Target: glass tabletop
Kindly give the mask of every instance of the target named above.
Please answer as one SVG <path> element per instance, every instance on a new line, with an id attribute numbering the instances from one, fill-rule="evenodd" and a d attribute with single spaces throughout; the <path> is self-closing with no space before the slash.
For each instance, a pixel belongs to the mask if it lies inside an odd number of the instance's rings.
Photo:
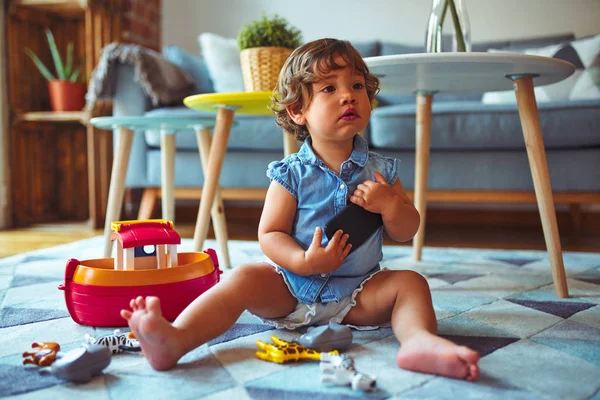
<path id="1" fill-rule="evenodd" d="M 186 97 L 183 101 L 186 106 L 194 110 L 214 112 L 219 108 L 227 108 L 233 110 L 237 113 L 256 115 L 275 115 L 270 109 L 272 92 L 268 91 L 262 91 L 260 92 L 243 92 L 221 93 L 211 93 L 194 95 Z"/>

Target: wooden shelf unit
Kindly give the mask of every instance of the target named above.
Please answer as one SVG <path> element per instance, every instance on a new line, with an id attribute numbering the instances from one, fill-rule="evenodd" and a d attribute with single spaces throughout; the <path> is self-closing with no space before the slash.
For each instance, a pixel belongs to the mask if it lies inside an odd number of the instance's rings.
<path id="1" fill-rule="evenodd" d="M 76 17 L 82 15 L 88 6 L 88 0 L 13 0 L 13 5 L 26 8 L 31 8 L 36 10 L 59 15 L 60 16 L 67 16 Z"/>
<path id="2" fill-rule="evenodd" d="M 8 98 L 10 127 L 9 144 L 13 223 L 16 227 L 48 222 L 89 220 L 92 227 L 103 226 L 112 155 L 112 135 L 108 132 L 96 130 L 87 123 L 92 116 L 107 115 L 111 112 L 110 102 L 100 102 L 92 111 L 68 112 L 51 112 L 46 81 L 23 51 L 27 47 L 32 49 L 50 69 L 54 69 L 44 29 L 51 28 L 63 58 L 67 43 L 74 42 L 74 60 L 85 59 L 82 75 L 87 81 L 98 62 L 102 47 L 114 41 L 119 41 L 121 36 L 121 0 L 9 0 L 6 25 Z"/>
<path id="3" fill-rule="evenodd" d="M 86 126 L 90 118 L 90 113 L 85 111 L 54 112 L 50 111 L 43 111 L 41 112 L 27 112 L 23 113 L 18 116 L 21 121 L 38 122 L 80 122 Z"/>

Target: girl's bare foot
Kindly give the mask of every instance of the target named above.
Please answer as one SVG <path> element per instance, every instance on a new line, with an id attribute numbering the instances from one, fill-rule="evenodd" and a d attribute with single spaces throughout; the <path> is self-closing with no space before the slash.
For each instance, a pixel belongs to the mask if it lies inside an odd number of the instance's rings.
<path id="1" fill-rule="evenodd" d="M 396 360 L 399 367 L 408 370 L 427 373 L 471 381 L 476 380 L 479 376 L 479 368 L 477 364 L 480 357 L 477 352 L 467 347 L 458 345 L 448 340 L 425 331 L 412 336 L 401 343 L 401 347 L 396 356 Z"/>
<path id="2" fill-rule="evenodd" d="M 150 296 L 146 298 L 140 296 L 130 301 L 130 306 L 133 311 L 122 309 L 121 316 L 127 320 L 129 326 L 139 341 L 142 351 L 152 367 L 157 370 L 167 370 L 173 368 L 181 356 L 180 351 L 177 346 L 177 341 L 175 337 L 177 331 L 162 315 L 159 298 Z"/>

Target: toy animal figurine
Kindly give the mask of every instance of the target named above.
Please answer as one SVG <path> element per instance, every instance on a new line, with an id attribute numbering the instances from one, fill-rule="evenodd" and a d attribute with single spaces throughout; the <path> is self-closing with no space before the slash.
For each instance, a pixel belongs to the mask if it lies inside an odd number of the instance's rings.
<path id="1" fill-rule="evenodd" d="M 255 354 L 257 358 L 267 361 L 278 363 L 283 363 L 307 359 L 320 360 L 323 353 L 320 353 L 312 349 L 307 348 L 298 343 L 285 341 L 274 335 L 270 337 L 273 344 L 266 343 L 260 340 L 257 340 L 256 344 L 262 351 L 257 351 Z M 337 350 L 330 353 L 333 354 L 338 354 Z"/>
<path id="2" fill-rule="evenodd" d="M 95 376 L 101 373 L 111 362 L 112 352 L 107 347 L 99 345 L 88 345 L 90 346 L 77 348 L 63 354 L 59 353 L 58 358 L 54 364 L 49 368 L 49 372 L 57 377 L 71 381 L 78 382 L 86 382 L 91 380 Z"/>
<path id="3" fill-rule="evenodd" d="M 306 333 L 299 338 L 298 343 L 306 347 L 314 349 L 320 352 L 324 352 L 331 351 L 335 349 L 339 350 L 343 350 L 349 347 L 352 343 L 352 332 L 350 327 L 333 322 L 330 321 L 328 325 L 324 325 L 315 327 L 309 327 Z"/>
<path id="4" fill-rule="evenodd" d="M 350 385 L 353 390 L 370 391 L 376 388 L 376 378 L 372 376 L 361 373 L 356 370 L 354 366 L 354 360 L 346 354 L 341 355 L 337 355 L 329 353 L 322 353 L 320 365 L 322 382 L 330 382 L 342 386 Z"/>
<path id="5" fill-rule="evenodd" d="M 100 345 L 108 348 L 114 354 L 121 353 L 125 351 L 141 351 L 138 339 L 131 338 L 131 333 L 127 334 L 123 333 L 117 328 L 112 335 L 107 335 L 96 338 L 93 337 L 88 334 L 85 335 L 85 345 Z"/>
<path id="6" fill-rule="evenodd" d="M 31 345 L 34 350 L 30 351 L 23 352 L 22 355 L 24 357 L 23 364 L 34 364 L 40 366 L 48 366 L 52 364 L 56 359 L 57 353 L 60 349 L 60 345 L 55 342 L 35 342 Z"/>

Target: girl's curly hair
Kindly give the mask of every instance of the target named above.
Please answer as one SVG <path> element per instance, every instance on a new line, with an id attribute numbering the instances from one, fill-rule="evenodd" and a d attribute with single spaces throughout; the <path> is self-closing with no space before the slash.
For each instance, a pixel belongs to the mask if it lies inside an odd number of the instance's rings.
<path id="1" fill-rule="evenodd" d="M 278 77 L 277 85 L 273 92 L 271 109 L 275 112 L 277 125 L 289 133 L 295 135 L 296 139 L 303 141 L 308 137 L 309 133 L 305 125 L 298 125 L 292 120 L 285 107 L 303 111 L 313 97 L 312 83 L 317 81 L 323 76 L 334 70 L 350 66 L 364 75 L 368 97 L 372 104 L 379 89 L 379 79 L 369 72 L 368 68 L 358 51 L 347 41 L 328 38 L 323 38 L 305 44 L 295 49 L 286 61 Z M 346 64 L 342 65 L 336 64 L 334 60 L 335 56 L 341 56 Z"/>

